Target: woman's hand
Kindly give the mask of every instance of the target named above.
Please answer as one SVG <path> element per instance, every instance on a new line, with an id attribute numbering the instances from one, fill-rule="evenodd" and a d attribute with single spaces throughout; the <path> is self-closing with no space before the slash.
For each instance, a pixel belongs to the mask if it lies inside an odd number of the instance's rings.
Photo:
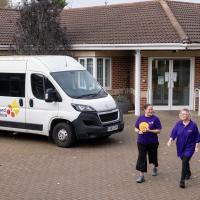
<path id="1" fill-rule="evenodd" d="M 149 132 L 153 133 L 158 134 L 162 131 L 158 129 L 151 129 L 147 128 L 147 130 L 146 128 L 144 132 L 143 130 L 144 133 Z"/>
<path id="2" fill-rule="evenodd" d="M 139 129 L 138 134 L 142 134 L 144 133 L 140 130 Z"/>
<path id="3" fill-rule="evenodd" d="M 195 149 L 196 154 L 199 150 L 198 147 L 198 143 L 197 142 Z"/>
<path id="4" fill-rule="evenodd" d="M 143 134 L 143 132 L 137 128 L 135 128 L 135 132 L 139 134 Z"/>
<path id="5" fill-rule="evenodd" d="M 172 138 L 170 138 L 167 144 L 168 147 L 170 147 L 172 143 Z"/>
<path id="6" fill-rule="evenodd" d="M 147 128 L 143 131 L 146 132 L 151 132 L 149 128 Z"/>

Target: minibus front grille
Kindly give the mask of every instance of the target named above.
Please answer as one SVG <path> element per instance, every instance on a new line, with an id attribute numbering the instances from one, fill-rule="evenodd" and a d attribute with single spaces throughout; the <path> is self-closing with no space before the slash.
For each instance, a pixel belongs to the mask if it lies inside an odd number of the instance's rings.
<path id="1" fill-rule="evenodd" d="M 88 126 L 99 126 L 99 122 L 94 120 L 93 121 L 91 120 L 83 120 L 84 124 Z"/>
<path id="2" fill-rule="evenodd" d="M 119 120 L 119 111 L 117 108 L 117 110 L 105 112 L 99 113 L 99 117 L 102 123 L 104 124 L 111 123 L 115 122 Z"/>

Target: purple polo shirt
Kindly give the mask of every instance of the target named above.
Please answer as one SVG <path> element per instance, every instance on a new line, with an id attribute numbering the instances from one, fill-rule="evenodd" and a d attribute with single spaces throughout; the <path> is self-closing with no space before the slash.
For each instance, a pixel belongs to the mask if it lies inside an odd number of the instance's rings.
<path id="1" fill-rule="evenodd" d="M 162 128 L 161 123 L 158 117 L 154 115 L 153 115 L 149 117 L 145 117 L 147 116 L 144 115 L 140 116 L 137 120 L 135 124 L 135 128 L 139 129 L 140 124 L 145 122 L 149 125 L 149 129 L 153 129 L 151 130 L 157 129 L 161 130 Z M 146 132 L 142 134 L 138 134 L 138 137 L 137 142 L 143 144 L 147 144 L 158 143 L 158 137 L 156 133 L 148 132 Z"/>
<path id="2" fill-rule="evenodd" d="M 182 158 L 183 156 L 190 157 L 192 156 L 195 150 L 196 143 L 199 143 L 200 141 L 200 137 L 198 128 L 196 124 L 195 124 L 191 119 L 189 123 L 186 127 L 183 123 L 183 121 L 180 121 L 176 124 L 171 133 L 171 137 L 174 141 L 176 138 L 176 142 L 177 152 L 178 157 Z"/>

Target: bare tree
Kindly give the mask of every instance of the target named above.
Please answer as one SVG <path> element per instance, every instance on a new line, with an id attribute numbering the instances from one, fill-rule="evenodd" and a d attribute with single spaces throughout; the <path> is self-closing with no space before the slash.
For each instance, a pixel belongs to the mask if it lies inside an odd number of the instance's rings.
<path id="1" fill-rule="evenodd" d="M 17 53 L 22 54 L 38 54 L 42 55 L 55 54 L 66 54 L 70 47 L 69 41 L 67 39 L 66 32 L 60 25 L 60 14 L 64 6 L 60 4 L 61 0 L 24 0 L 21 8 L 20 9 L 20 17 L 17 23 L 17 30 L 15 36 L 15 41 Z"/>
<path id="2" fill-rule="evenodd" d="M 8 6 L 8 0 L 0 0 L 0 8 L 4 8 Z"/>

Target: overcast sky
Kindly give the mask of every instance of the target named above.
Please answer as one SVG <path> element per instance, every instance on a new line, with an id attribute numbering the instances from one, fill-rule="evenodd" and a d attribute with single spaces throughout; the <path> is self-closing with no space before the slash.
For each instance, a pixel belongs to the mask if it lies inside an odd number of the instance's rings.
<path id="1" fill-rule="evenodd" d="M 112 4 L 125 3 L 136 2 L 145 1 L 145 0 L 68 0 L 69 4 L 69 6 L 74 8 L 77 7 L 91 6 L 100 5 L 104 5 L 106 1 L 109 3 L 107 4 Z M 178 1 L 193 2 L 200 3 L 200 0 L 175 0 Z M 12 0 L 13 4 L 17 3 L 15 2 L 20 2 L 20 0 Z M 149 0 L 146 0 L 147 1 Z"/>
<path id="2" fill-rule="evenodd" d="M 69 0 L 68 2 L 70 3 L 70 7 L 79 7 L 88 6 L 101 5 L 105 4 L 105 1 L 107 1 L 109 5 L 110 4 L 122 3 L 126 3 L 135 2 L 143 1 L 145 0 Z M 182 0 L 180 1 L 191 2 L 195 2 L 200 3 L 200 0 Z"/>

